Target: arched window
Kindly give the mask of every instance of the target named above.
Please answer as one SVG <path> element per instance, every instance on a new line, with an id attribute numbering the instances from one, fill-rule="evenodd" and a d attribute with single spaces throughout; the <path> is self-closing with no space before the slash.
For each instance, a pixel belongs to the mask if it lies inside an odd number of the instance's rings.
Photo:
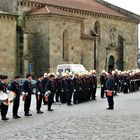
<path id="1" fill-rule="evenodd" d="M 63 59 L 64 61 L 68 61 L 69 48 L 68 37 L 68 31 L 66 29 L 63 33 Z"/>
<path id="2" fill-rule="evenodd" d="M 113 55 L 112 54 L 109 58 L 108 63 L 108 71 L 112 71 L 114 68 L 115 63 L 115 59 Z"/>
<path id="3" fill-rule="evenodd" d="M 94 25 L 94 31 L 98 37 L 98 41 L 100 41 L 100 32 L 101 28 L 100 30 L 100 25 L 99 21 L 96 21 Z"/>
<path id="4" fill-rule="evenodd" d="M 94 25 L 94 29 L 95 33 L 100 34 L 100 25 L 99 21 L 96 21 Z"/>

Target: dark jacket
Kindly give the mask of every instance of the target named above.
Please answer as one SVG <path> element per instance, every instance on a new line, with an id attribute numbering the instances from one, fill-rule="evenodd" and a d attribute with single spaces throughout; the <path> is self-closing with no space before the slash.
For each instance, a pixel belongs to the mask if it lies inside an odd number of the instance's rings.
<path id="1" fill-rule="evenodd" d="M 16 95 L 18 98 L 20 95 L 20 87 L 18 82 L 14 81 L 11 83 L 11 91 L 13 91 Z"/>
<path id="2" fill-rule="evenodd" d="M 54 94 L 55 92 L 55 88 L 53 84 L 53 81 L 49 80 L 48 81 L 46 85 L 45 91 L 51 91 L 51 94 Z"/>
<path id="3" fill-rule="evenodd" d="M 106 90 L 112 90 L 113 92 L 114 88 L 114 81 L 113 77 L 109 77 L 108 79 L 107 77 L 106 86 Z"/>
<path id="4" fill-rule="evenodd" d="M 1 81 L 0 82 L 0 91 L 1 91 L 6 93 L 7 89 L 7 85 Z"/>
<path id="5" fill-rule="evenodd" d="M 32 86 L 30 81 L 26 80 L 23 84 L 23 90 L 26 94 L 27 91 L 28 95 L 30 95 L 32 94 Z"/>
<path id="6" fill-rule="evenodd" d="M 39 80 L 37 80 L 36 85 L 36 93 L 37 95 L 39 91 L 42 95 L 43 93 L 43 82 Z"/>

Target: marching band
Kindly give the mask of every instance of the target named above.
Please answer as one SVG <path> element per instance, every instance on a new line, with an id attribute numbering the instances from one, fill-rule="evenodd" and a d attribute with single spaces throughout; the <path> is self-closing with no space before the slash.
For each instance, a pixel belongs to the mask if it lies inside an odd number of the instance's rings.
<path id="1" fill-rule="evenodd" d="M 52 103 L 55 101 L 58 102 L 65 103 L 69 106 L 73 104 L 77 104 L 83 102 L 92 100 L 96 100 L 97 81 L 96 70 L 92 70 L 86 73 L 74 73 L 76 74 L 69 73 L 61 73 L 63 74 L 57 73 L 58 74 L 50 73 L 48 74 L 46 73 L 39 75 L 36 84 L 36 106 L 37 114 L 42 114 L 41 107 L 43 101 L 44 105 L 48 104 L 48 111 L 53 111 L 52 107 Z M 102 71 L 99 79 L 101 86 L 101 90 L 100 94 L 101 98 L 105 98 L 105 94 L 109 102 L 108 103 L 109 107 L 106 109 L 113 109 L 114 107 L 113 95 L 118 95 L 118 93 L 123 92 L 124 94 L 134 92 L 139 90 L 140 88 L 140 70 L 136 69 L 138 70 L 121 71 L 117 70 L 111 72 L 107 72 L 104 70 Z M 9 118 L 7 118 L 8 107 L 10 103 L 13 103 L 13 118 L 15 119 L 22 118 L 18 115 L 18 111 L 20 104 L 20 95 L 21 97 L 19 82 L 20 76 L 16 75 L 14 80 L 11 84 L 10 92 L 9 90 L 8 92 L 7 86 L 7 82 L 8 76 L 4 75 L 0 75 L 0 106 L 1 116 L 2 120 L 9 120 Z M 31 101 L 32 93 L 32 87 L 31 83 L 32 77 L 31 73 L 26 75 L 26 80 L 23 84 L 22 100 L 24 101 L 24 110 L 25 116 L 33 116 L 30 112 Z"/>

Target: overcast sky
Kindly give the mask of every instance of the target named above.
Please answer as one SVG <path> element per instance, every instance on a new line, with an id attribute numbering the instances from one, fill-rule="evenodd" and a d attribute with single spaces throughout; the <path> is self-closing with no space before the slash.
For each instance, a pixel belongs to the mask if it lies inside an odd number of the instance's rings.
<path id="1" fill-rule="evenodd" d="M 104 0 L 106 1 L 113 4 L 118 6 L 122 8 L 130 11 L 139 15 L 140 15 L 140 0 Z M 140 47 L 140 23 L 139 25 L 139 49 Z"/>

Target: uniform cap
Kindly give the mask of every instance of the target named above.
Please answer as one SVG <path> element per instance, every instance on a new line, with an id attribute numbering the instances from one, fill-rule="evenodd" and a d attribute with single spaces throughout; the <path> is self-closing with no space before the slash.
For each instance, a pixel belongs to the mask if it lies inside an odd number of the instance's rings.
<path id="1" fill-rule="evenodd" d="M 1 80 L 8 79 L 8 76 L 6 75 L 1 75 Z"/>
<path id="2" fill-rule="evenodd" d="M 26 78 L 28 78 L 33 75 L 30 74 L 26 74 Z"/>
<path id="3" fill-rule="evenodd" d="M 16 75 L 15 78 L 16 79 L 20 78 L 20 75 Z"/>

